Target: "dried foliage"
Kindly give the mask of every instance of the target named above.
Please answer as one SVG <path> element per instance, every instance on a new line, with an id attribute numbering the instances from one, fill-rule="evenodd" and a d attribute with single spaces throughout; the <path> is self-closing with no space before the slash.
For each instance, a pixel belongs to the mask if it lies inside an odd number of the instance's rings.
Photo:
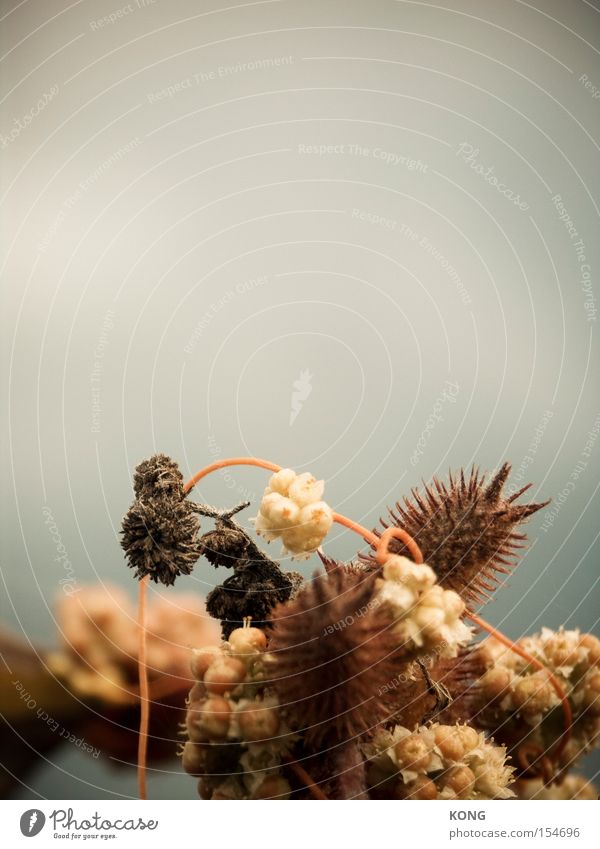
<path id="1" fill-rule="evenodd" d="M 123 520 L 121 545 L 126 554 L 129 565 L 135 572 L 135 577 L 139 579 L 148 576 L 156 583 L 172 585 L 180 574 L 190 574 L 202 551 L 198 535 L 200 525 L 198 505 L 186 500 L 183 488 L 183 477 L 175 462 L 163 454 L 157 454 L 138 465 L 134 477 L 134 490 L 136 498 Z"/>
<path id="2" fill-rule="evenodd" d="M 519 526 L 547 503 L 517 504 L 529 486 L 507 495 L 504 490 L 511 467 L 506 463 L 489 478 L 474 469 L 432 483 L 395 506 L 382 526 L 400 528 L 415 540 L 426 562 L 415 563 L 401 540 L 391 539 L 381 565 L 371 553 L 346 564 L 328 557 L 320 548 L 334 514 L 326 504 L 328 521 L 316 533 L 301 511 L 321 505 L 322 482 L 284 469 L 272 476 L 261 504 L 256 530 L 267 539 L 278 536 L 297 557 L 317 550 L 326 571 L 303 583 L 300 574 L 284 572 L 232 518 L 246 503 L 226 512 L 186 503 L 180 471 L 170 459 L 160 454 L 137 467 L 134 484 L 136 500 L 124 522 L 124 546 L 137 575 L 149 574 L 168 584 L 202 555 L 213 565 L 233 572 L 207 596 L 207 611 L 220 622 L 225 643 L 193 654 L 192 670 L 195 680 L 187 706 L 183 768 L 200 779 L 199 794 L 212 799 L 285 798 L 490 799 L 532 795 L 549 798 L 584 798 L 594 791 L 575 784 L 557 792 L 539 788 L 561 779 L 572 762 L 599 744 L 600 643 L 589 635 L 560 631 L 522 639 L 518 648 L 528 660 L 493 639 L 473 647 L 468 606 L 489 598 L 503 574 L 509 574 L 526 539 Z M 214 529 L 198 537 L 199 514 L 215 520 Z"/>
<path id="3" fill-rule="evenodd" d="M 271 609 L 277 604 L 288 600 L 298 583 L 298 573 L 284 574 L 278 564 L 261 551 L 248 534 L 236 524 L 232 516 L 248 505 L 244 503 L 230 511 L 222 512 L 203 509 L 204 514 L 215 518 L 215 529 L 201 537 L 201 553 L 216 567 L 223 566 L 233 569 L 234 574 L 210 592 L 207 598 L 207 609 L 212 616 L 221 621 L 223 638 L 227 639 L 233 630 L 240 627 L 245 619 L 250 618 L 256 626 L 263 627 L 268 623 Z"/>
<path id="4" fill-rule="evenodd" d="M 302 729 L 309 747 L 319 746 L 326 736 L 328 745 L 367 733 L 390 715 L 394 692 L 384 687 L 398 671 L 398 644 L 391 632 L 393 621 L 380 609 L 375 596 L 375 576 L 339 570 L 315 577 L 291 602 L 274 609 L 269 642 L 269 656 L 265 665 L 271 684 L 278 693 L 280 702 L 292 719 L 294 727 Z"/>

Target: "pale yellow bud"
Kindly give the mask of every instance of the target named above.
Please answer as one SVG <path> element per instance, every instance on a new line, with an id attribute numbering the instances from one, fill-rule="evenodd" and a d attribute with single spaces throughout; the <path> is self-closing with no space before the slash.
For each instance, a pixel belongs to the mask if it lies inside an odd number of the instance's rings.
<path id="1" fill-rule="evenodd" d="M 430 760 L 431 752 L 424 740 L 419 736 L 415 734 L 411 734 L 398 742 L 395 747 L 394 751 L 399 768 L 417 771 L 425 770 Z"/>
<path id="2" fill-rule="evenodd" d="M 307 472 L 296 476 L 295 480 L 290 484 L 288 493 L 290 498 L 302 507 L 314 502 L 321 500 L 324 490 L 324 480 L 317 481 L 311 474 Z"/>
<path id="3" fill-rule="evenodd" d="M 290 486 L 297 476 L 294 471 L 286 468 L 287 469 L 282 469 L 272 475 L 269 481 L 268 487 L 271 491 L 279 493 L 287 496 Z"/>

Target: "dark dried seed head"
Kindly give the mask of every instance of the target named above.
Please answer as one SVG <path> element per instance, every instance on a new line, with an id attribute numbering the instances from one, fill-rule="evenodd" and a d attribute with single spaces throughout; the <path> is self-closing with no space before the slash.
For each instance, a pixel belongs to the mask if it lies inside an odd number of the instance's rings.
<path id="1" fill-rule="evenodd" d="M 148 575 L 153 581 L 171 585 L 180 574 L 190 574 L 202 551 L 198 535 L 200 524 L 196 505 L 186 500 L 183 488 L 183 477 L 176 463 L 164 454 L 157 454 L 141 463 L 135 470 L 134 487 L 136 498 L 123 520 L 121 545 L 126 554 L 129 566 L 135 570 L 135 577 L 140 579 Z"/>
<path id="2" fill-rule="evenodd" d="M 136 498 L 161 495 L 183 498 L 183 476 L 176 462 L 165 454 L 158 453 L 143 461 L 136 467 L 134 475 L 134 490 Z"/>

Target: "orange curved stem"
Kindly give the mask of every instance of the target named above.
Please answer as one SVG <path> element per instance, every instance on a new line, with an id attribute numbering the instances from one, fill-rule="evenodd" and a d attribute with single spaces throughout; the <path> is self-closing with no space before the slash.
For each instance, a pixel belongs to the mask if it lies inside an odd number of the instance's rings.
<path id="1" fill-rule="evenodd" d="M 526 777 L 537 777 L 541 774 L 545 786 L 552 783 L 556 776 L 555 769 L 549 757 L 543 751 L 540 747 L 534 744 L 525 743 L 519 747 L 516 753 L 516 759 L 521 771 L 521 776 Z"/>
<path id="2" fill-rule="evenodd" d="M 260 458 L 250 457 L 234 457 L 217 461 L 203 468 L 187 481 L 184 487 L 184 493 L 189 493 L 194 486 L 202 479 L 213 472 L 223 468 L 238 465 L 256 466 L 274 472 L 280 471 L 283 467 L 266 460 Z M 338 513 L 334 513 L 333 516 L 335 522 L 348 528 L 361 536 L 372 545 L 377 545 L 380 539 L 376 534 L 350 519 Z"/>
<path id="3" fill-rule="evenodd" d="M 421 550 L 410 534 L 401 528 L 391 527 L 386 529 L 378 540 L 376 555 L 377 562 L 382 566 L 389 557 L 389 544 L 392 539 L 399 539 L 403 542 L 410 552 L 415 563 L 422 564 L 424 560 Z"/>
<path id="4" fill-rule="evenodd" d="M 334 511 L 333 518 L 335 522 L 351 530 L 359 535 L 367 542 L 372 545 L 377 545 L 379 542 L 379 537 L 371 531 L 367 529 L 363 526 L 347 517 Z"/>
<path id="5" fill-rule="evenodd" d="M 149 691 L 147 665 L 146 638 L 146 594 L 148 579 L 147 574 L 139 582 L 138 623 L 139 633 L 139 643 L 138 666 L 140 697 L 140 721 L 138 743 L 138 786 L 140 799 L 147 799 L 146 770 L 149 721 Z"/>
<path id="6" fill-rule="evenodd" d="M 527 662 L 548 675 L 548 679 L 561 702 L 564 720 L 564 729 L 563 733 L 555 745 L 554 756 L 559 757 L 570 737 L 573 718 L 570 704 L 562 687 L 550 669 L 520 646 L 516 644 L 501 632 L 477 615 L 469 611 L 467 615 L 469 619 Z"/>
<path id="7" fill-rule="evenodd" d="M 234 457 L 217 461 L 205 467 L 198 472 L 191 478 L 187 482 L 184 486 L 184 492 L 188 493 L 200 480 L 213 472 L 226 467 L 237 465 L 248 465 L 263 468 L 275 472 L 280 471 L 282 467 L 278 465 L 262 459 L 253 457 Z"/>

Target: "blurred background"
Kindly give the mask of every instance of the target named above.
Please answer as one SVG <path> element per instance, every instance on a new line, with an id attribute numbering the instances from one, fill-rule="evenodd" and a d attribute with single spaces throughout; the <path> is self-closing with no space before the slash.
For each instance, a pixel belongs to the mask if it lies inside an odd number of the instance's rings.
<path id="1" fill-rule="evenodd" d="M 600 3 L 591 1 L 387 0 L 262 0 L 236 4 L 212 0 L 100 0 L 0 2 L 2 91 L 0 121 L 2 217 L 2 439 L 1 622 L 37 649 L 58 643 L 56 601 L 94 582 L 117 584 L 133 600 L 136 587 L 119 548 L 119 523 L 132 498 L 131 477 L 135 464 L 157 450 L 173 455 L 187 475 L 220 456 L 251 454 L 325 478 L 328 503 L 370 527 L 409 488 L 472 463 L 491 471 L 510 459 L 512 489 L 534 482 L 525 498 L 554 500 L 528 523 L 530 546 L 518 569 L 486 609 L 486 617 L 514 638 L 550 625 L 598 631 L 598 474 L 600 466 L 597 319 L 599 284 Z M 10 789 L 12 797 L 116 798 L 137 796 L 134 770 L 91 756 L 67 740 Z M 223 507 L 261 497 L 267 474 L 242 467 L 213 475 L 196 490 L 195 498 Z M 150 772 L 150 795 L 195 799 L 195 783 L 170 759 Z M 177 589 L 205 596 L 218 577 L 203 561 Z M 328 536 L 327 553 L 350 558 L 358 540 L 338 527 Z M 307 576 L 319 565 L 314 558 L 302 567 Z M 600 762 L 586 760 L 590 777 Z"/>

